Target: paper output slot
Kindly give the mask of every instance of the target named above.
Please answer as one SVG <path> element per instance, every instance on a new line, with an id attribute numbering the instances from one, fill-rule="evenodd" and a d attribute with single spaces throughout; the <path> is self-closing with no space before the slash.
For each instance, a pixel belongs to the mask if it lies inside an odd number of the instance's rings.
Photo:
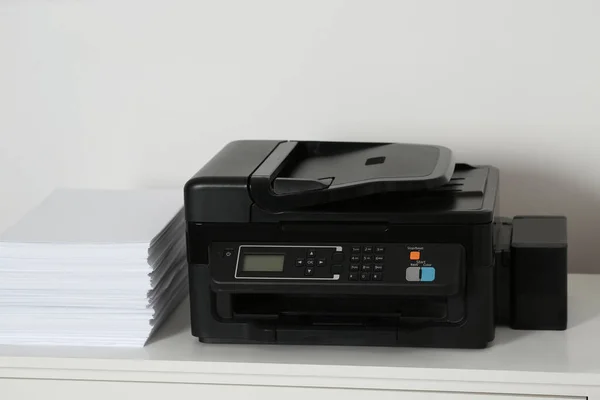
<path id="1" fill-rule="evenodd" d="M 388 229 L 388 224 L 372 224 L 350 223 L 347 224 L 343 223 L 335 224 L 303 223 L 282 223 L 281 230 L 285 232 L 311 233 L 317 230 L 320 232 L 327 232 L 329 231 L 337 233 L 341 231 L 344 232 L 377 233 L 385 233 Z"/>
<path id="2" fill-rule="evenodd" d="M 232 296 L 233 318 L 243 320 L 276 320 L 278 325 L 328 325 L 399 326 L 404 324 L 430 322 L 445 322 L 447 315 L 447 303 L 445 298 L 403 298 L 383 296 L 348 296 L 340 295 L 336 296 L 314 295 L 309 296 L 278 294 L 238 294 Z"/>

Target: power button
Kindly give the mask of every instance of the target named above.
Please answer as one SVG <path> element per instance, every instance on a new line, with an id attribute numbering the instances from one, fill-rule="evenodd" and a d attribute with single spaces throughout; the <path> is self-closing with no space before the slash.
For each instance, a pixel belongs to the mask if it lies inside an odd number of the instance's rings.
<path id="1" fill-rule="evenodd" d="M 234 249 L 230 248 L 228 248 L 223 251 L 223 257 L 230 257 L 234 255 Z"/>

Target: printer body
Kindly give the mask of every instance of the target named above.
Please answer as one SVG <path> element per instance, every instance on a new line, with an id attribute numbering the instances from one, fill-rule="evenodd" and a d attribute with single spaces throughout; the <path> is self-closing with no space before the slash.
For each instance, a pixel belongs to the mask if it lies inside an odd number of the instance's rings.
<path id="1" fill-rule="evenodd" d="M 493 341 L 497 324 L 517 329 L 566 329 L 567 320 L 567 250 L 565 217 L 548 216 L 498 217 L 499 171 L 494 167 L 456 164 L 451 151 L 445 147 L 413 144 L 250 140 L 229 143 L 189 180 L 184 188 L 192 334 L 207 343 L 256 343 L 483 348 Z"/>

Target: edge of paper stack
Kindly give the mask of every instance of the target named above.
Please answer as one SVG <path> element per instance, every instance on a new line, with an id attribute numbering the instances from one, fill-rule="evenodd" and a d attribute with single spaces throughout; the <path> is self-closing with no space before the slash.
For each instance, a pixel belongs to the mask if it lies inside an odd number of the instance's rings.
<path id="1" fill-rule="evenodd" d="M 58 189 L 53 192 L 38 206 L 0 236 L 0 344 L 8 344 L 141 347 L 188 293 L 188 287 L 182 190 L 131 190 Z"/>

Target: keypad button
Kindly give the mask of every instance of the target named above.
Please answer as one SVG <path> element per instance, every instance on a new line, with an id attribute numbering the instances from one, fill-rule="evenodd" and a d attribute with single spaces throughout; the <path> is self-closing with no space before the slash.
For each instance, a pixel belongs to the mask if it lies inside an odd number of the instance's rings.
<path id="1" fill-rule="evenodd" d="M 297 258 L 299 259 L 296 259 L 296 264 L 294 264 L 298 267 L 302 267 L 305 266 L 306 262 L 306 260 L 301 258 Z"/>
<path id="2" fill-rule="evenodd" d="M 374 272 L 383 272 L 383 268 L 384 266 L 380 264 L 376 264 L 378 265 L 374 265 Z"/>
<path id="3" fill-rule="evenodd" d="M 307 276 L 313 276 L 314 274 L 314 267 L 307 267 L 305 270 L 305 271 L 304 275 Z"/>
<path id="4" fill-rule="evenodd" d="M 420 279 L 420 267 L 410 267 L 406 269 L 405 276 L 406 280 L 410 282 L 418 282 Z"/>
<path id="5" fill-rule="evenodd" d="M 369 253 L 373 252 L 373 246 L 364 246 L 363 248 L 363 252 L 365 253 Z"/>
<path id="6" fill-rule="evenodd" d="M 373 273 L 372 276 L 372 280 L 375 281 L 381 281 L 383 278 L 383 274 L 381 273 Z"/>
<path id="7" fill-rule="evenodd" d="M 382 255 L 377 255 L 374 257 L 374 261 L 377 262 L 383 262 L 385 257 Z"/>
<path id="8" fill-rule="evenodd" d="M 331 273 L 334 274 L 340 274 L 342 271 L 342 265 L 333 265 L 331 268 Z"/>
<path id="9" fill-rule="evenodd" d="M 316 255 L 316 251 L 313 249 L 309 249 L 307 252 L 307 257 L 310 258 L 314 258 Z"/>
<path id="10" fill-rule="evenodd" d="M 370 265 L 363 265 L 361 269 L 362 272 L 371 272 L 373 271 L 373 267 Z"/>
<path id="11" fill-rule="evenodd" d="M 353 272 L 358 272 L 360 268 L 360 266 L 356 264 L 352 264 L 351 266 L 350 264 L 350 271 Z"/>
<path id="12" fill-rule="evenodd" d="M 381 246 L 376 246 L 374 249 L 375 253 L 380 254 L 384 253 L 385 251 L 385 247 Z"/>
<path id="13" fill-rule="evenodd" d="M 326 259 L 320 258 L 318 259 L 317 260 L 317 266 L 320 267 L 326 266 Z"/>
<path id="14" fill-rule="evenodd" d="M 352 255 L 350 259 L 351 262 L 356 263 L 360 262 L 361 261 L 361 257 L 358 255 Z"/>
<path id="15" fill-rule="evenodd" d="M 311 258 L 310 258 L 306 260 L 306 266 L 310 267 L 314 267 L 315 265 L 315 259 Z"/>
<path id="16" fill-rule="evenodd" d="M 369 281 L 371 277 L 371 274 L 366 272 L 361 272 L 359 275 L 361 281 Z"/>
<path id="17" fill-rule="evenodd" d="M 361 247 L 359 246 L 354 246 L 351 248 L 351 252 L 355 254 L 357 253 L 361 253 Z"/>
<path id="18" fill-rule="evenodd" d="M 420 273 L 421 271 L 421 276 L 420 281 L 423 282 L 431 282 L 435 280 L 435 268 L 431 267 L 422 267 Z"/>
<path id="19" fill-rule="evenodd" d="M 335 262 L 342 262 L 344 259 L 344 254 L 340 252 L 337 252 L 333 254 L 332 259 Z"/>
<path id="20" fill-rule="evenodd" d="M 371 255 L 363 255 L 363 262 L 373 262 L 373 256 Z"/>
<path id="21" fill-rule="evenodd" d="M 348 279 L 352 281 L 357 281 L 358 279 L 358 273 L 351 273 L 348 275 Z"/>

